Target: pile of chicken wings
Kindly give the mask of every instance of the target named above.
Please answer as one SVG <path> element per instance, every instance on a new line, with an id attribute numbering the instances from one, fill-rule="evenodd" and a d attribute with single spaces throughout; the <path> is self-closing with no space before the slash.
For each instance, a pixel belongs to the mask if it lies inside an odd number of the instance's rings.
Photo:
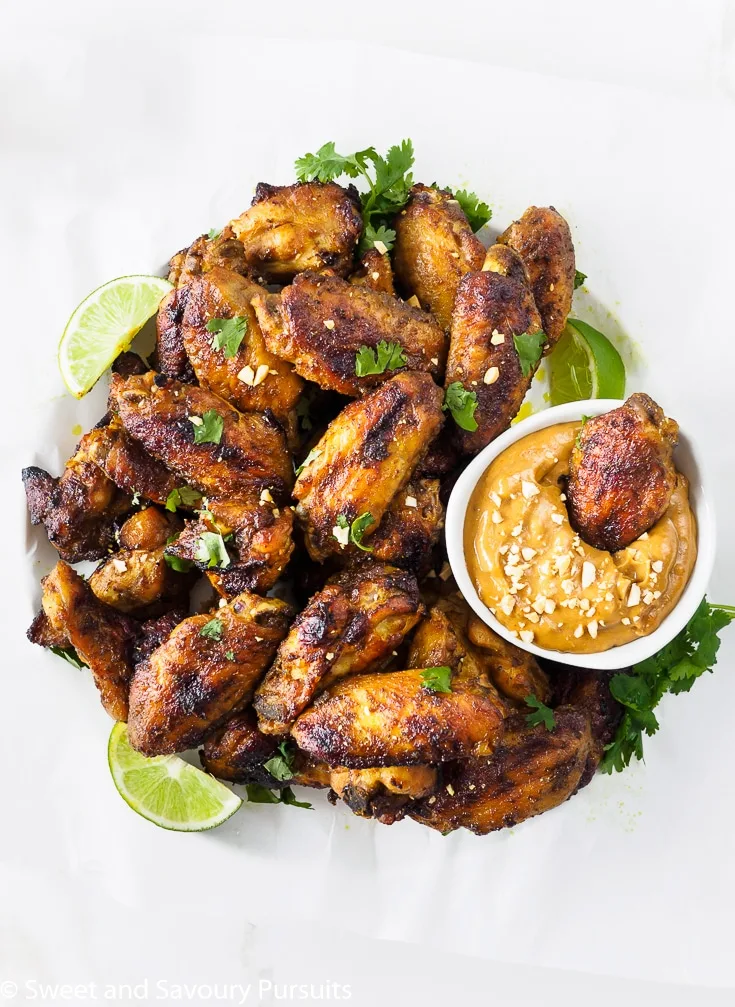
<path id="1" fill-rule="evenodd" d="M 395 247 L 358 251 L 362 228 L 359 196 L 352 186 L 307 182 L 286 186 L 258 185 L 252 206 L 214 237 L 202 236 L 171 259 L 171 290 L 157 312 L 157 348 L 150 363 L 127 352 L 113 366 L 107 414 L 82 439 L 59 479 L 34 466 L 23 473 L 31 521 L 42 524 L 61 558 L 42 583 L 42 606 L 28 633 L 34 643 L 71 652 L 88 665 L 108 714 L 127 723 L 131 745 L 149 757 L 199 748 L 203 767 L 220 779 L 278 790 L 292 784 L 325 788 L 357 814 L 390 823 L 407 816 L 444 833 L 462 826 L 480 835 L 516 823 L 564 802 L 591 778 L 619 716 L 604 677 L 546 666 L 504 641 L 473 616 L 452 582 L 441 543 L 445 498 L 469 458 L 510 425 L 534 376 L 520 361 L 512 336 L 544 330 L 546 353 L 559 338 L 571 306 L 576 263 L 569 228 L 555 209 L 531 207 L 486 250 L 450 192 L 417 183 L 395 221 Z M 476 430 L 461 429 L 444 409 L 444 388 L 456 382 L 477 395 Z M 397 343 L 402 353 L 384 369 L 355 367 L 358 353 Z M 528 695 L 554 708 L 555 728 L 528 722 Z M 214 334 L 233 319 L 245 335 L 231 353 Z M 447 692 L 427 686 L 425 669 L 450 668 Z M 265 766 L 280 751 L 289 767 L 279 780 Z M 87 580 L 70 565 L 82 560 L 100 561 Z"/>

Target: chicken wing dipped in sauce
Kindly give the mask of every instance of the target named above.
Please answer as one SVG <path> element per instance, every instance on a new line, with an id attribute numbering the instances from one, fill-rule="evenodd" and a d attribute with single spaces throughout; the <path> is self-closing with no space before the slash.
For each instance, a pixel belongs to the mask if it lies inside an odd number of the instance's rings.
<path id="1" fill-rule="evenodd" d="M 464 212 L 458 202 L 449 191 L 418 184 L 413 186 L 408 204 L 396 217 L 393 224 L 396 234 L 393 258 L 396 278 L 404 296 L 416 296 L 423 307 L 431 311 L 443 329 L 449 328 L 459 283 L 464 275 L 481 269 L 485 255 L 485 249 L 481 241 L 475 236 Z"/>
<path id="2" fill-rule="evenodd" d="M 353 185 L 346 189 L 334 183 L 305 182 L 286 186 L 258 184 L 252 206 L 228 225 L 244 247 L 245 260 L 253 275 L 264 278 L 268 282 L 284 283 L 305 270 L 318 271 L 329 269 L 341 276 L 347 275 L 352 269 L 355 248 L 362 232 L 362 220 L 359 197 Z"/>
<path id="3" fill-rule="evenodd" d="M 623 406 L 587 420 L 581 430 L 572 453 L 567 491 L 567 504 L 572 525 L 586 542 L 596 548 L 612 552 L 625 548 L 655 524 L 668 509 L 679 476 L 675 469 L 672 455 L 678 439 L 678 427 L 648 395 L 637 393 L 629 397 Z"/>
<path id="4" fill-rule="evenodd" d="M 172 754 L 200 744 L 206 736 L 249 700 L 262 673 L 272 659 L 277 646 L 286 633 L 293 614 L 292 609 L 282 601 L 244 592 L 227 605 L 207 614 L 193 616 L 181 622 L 164 642 L 136 667 L 130 689 L 129 735 L 132 746 L 146 755 Z"/>
<path id="5" fill-rule="evenodd" d="M 350 283 L 337 276 L 303 273 L 278 295 L 257 294 L 252 301 L 269 350 L 293 364 L 297 373 L 324 388 L 352 396 L 357 396 L 383 382 L 399 369 L 426 371 L 438 378 L 442 372 L 446 355 L 446 337 L 430 315 L 386 293 Z M 377 348 L 380 343 L 398 345 L 401 351 L 385 362 L 377 361 Z M 373 353 L 366 358 L 369 366 L 363 365 L 364 348 Z"/>
<path id="6" fill-rule="evenodd" d="M 529 286 L 524 281 L 525 274 L 522 261 L 510 250 L 496 244 L 489 249 L 483 271 L 466 274 L 460 283 L 453 313 L 445 386 L 459 382 L 478 397 L 474 416 L 477 430 L 456 429 L 456 444 L 464 454 L 475 454 L 507 428 L 518 411 L 532 380 L 537 365 L 523 365 L 517 348 L 515 337 L 537 336 L 539 344 L 543 343 L 542 322 Z"/>
<path id="7" fill-rule="evenodd" d="M 104 708 L 113 719 L 126 721 L 128 712 L 128 692 L 133 669 L 131 654 L 136 632 L 135 623 L 125 615 L 105 605 L 96 598 L 88 583 L 63 561 L 59 561 L 51 572 L 42 581 L 42 609 L 28 631 L 29 640 L 42 646 L 73 647 L 80 659 L 89 666 Z"/>
<path id="8" fill-rule="evenodd" d="M 396 495 L 408 482 L 415 467 L 443 424 L 442 392 L 427 373 L 407 372 L 395 376 L 361 399 L 349 404 L 329 426 L 325 434 L 309 455 L 292 491 L 298 503 L 296 516 L 304 529 L 307 549 L 314 560 L 321 561 L 347 547 L 350 538 L 343 533 L 358 517 L 369 514 L 373 522 L 364 530 L 363 543 L 369 545 L 369 535 L 376 530 Z"/>
<path id="9" fill-rule="evenodd" d="M 574 248 L 569 227 L 565 219 L 552 207 L 538 207 L 532 206 L 498 238 L 498 243 L 509 246 L 519 254 L 527 270 L 535 302 L 541 317 L 543 329 L 547 338 L 544 349 L 546 354 L 550 352 L 560 337 L 571 309 L 576 268 Z"/>
<path id="10" fill-rule="evenodd" d="M 258 714 L 260 729 L 269 734 L 285 734 L 317 694 L 337 679 L 370 668 L 376 670 L 390 661 L 392 654 L 424 612 L 415 578 L 410 573 L 372 562 L 367 562 L 357 569 L 344 572 L 332 577 L 321 591 L 314 595 L 295 621 L 278 651 L 275 661 L 256 691 L 254 706 Z"/>

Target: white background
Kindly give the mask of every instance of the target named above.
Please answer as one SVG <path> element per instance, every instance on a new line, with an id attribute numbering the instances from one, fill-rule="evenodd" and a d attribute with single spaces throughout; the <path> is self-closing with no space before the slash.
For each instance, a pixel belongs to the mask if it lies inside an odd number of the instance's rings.
<path id="1" fill-rule="evenodd" d="M 19 468 L 36 461 L 58 470 L 76 440 L 71 426 L 93 422 L 103 410 L 103 389 L 78 406 L 64 399 L 53 356 L 67 313 L 90 288 L 119 273 L 158 270 L 172 250 L 244 208 L 255 180 L 288 181 L 293 157 L 332 138 L 345 150 L 414 137 L 420 178 L 470 183 L 491 202 L 500 227 L 532 202 L 552 202 L 570 218 L 591 294 L 575 307 L 620 342 L 637 387 L 645 385 L 702 445 L 720 521 L 720 554 L 710 595 L 725 602 L 735 598 L 729 518 L 735 449 L 725 420 L 732 384 L 733 99 L 735 95 L 735 11 L 723 3 L 588 3 L 436 6 L 370 3 L 351 15 L 284 3 L 257 13 L 237 5 L 68 4 L 19 6 L 2 44 L 2 267 L 6 341 L 2 452 L 7 568 L 3 581 L 4 653 L 0 733 L 4 771 L 0 852 L 0 980 L 57 982 L 138 983 L 177 983 L 350 983 L 353 1003 L 660 1003 L 732 1003 L 735 974 L 731 945 L 734 891 L 731 755 L 735 630 L 724 645 L 719 672 L 662 709 L 662 733 L 647 744 L 648 763 L 623 777 L 599 778 L 567 806 L 504 835 L 441 837 L 410 823 L 387 829 L 326 808 L 317 794 L 318 811 L 250 807 L 211 836 L 176 836 L 155 829 L 129 812 L 110 784 L 104 759 L 108 724 L 88 680 L 23 641 L 51 553 L 25 523 Z"/>

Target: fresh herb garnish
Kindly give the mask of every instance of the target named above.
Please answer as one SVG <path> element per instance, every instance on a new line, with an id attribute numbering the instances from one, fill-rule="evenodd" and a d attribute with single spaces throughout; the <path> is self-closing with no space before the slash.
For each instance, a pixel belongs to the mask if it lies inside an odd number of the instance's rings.
<path id="1" fill-rule="evenodd" d="M 358 377 L 383 373 L 387 370 L 393 370 L 405 366 L 407 362 L 407 358 L 400 343 L 380 340 L 375 349 L 363 344 L 356 353 L 355 372 Z"/>
<path id="2" fill-rule="evenodd" d="M 200 636 L 211 639 L 219 642 L 222 638 L 223 626 L 222 622 L 218 617 L 213 618 L 203 626 L 199 633 Z"/>
<path id="3" fill-rule="evenodd" d="M 198 444 L 205 443 L 210 443 L 219 444 L 221 440 L 224 427 L 224 419 L 217 411 L 212 409 L 205 412 L 201 417 L 197 416 L 190 416 L 189 419 L 194 428 L 194 443 Z"/>
<path id="4" fill-rule="evenodd" d="M 167 511 L 175 512 L 179 506 L 194 507 L 202 498 L 201 494 L 196 490 L 188 486 L 181 486 L 183 487 L 173 489 L 167 497 L 165 506 Z"/>
<path id="5" fill-rule="evenodd" d="M 295 162 L 296 175 L 300 181 L 315 180 L 326 182 L 332 181 L 344 175 L 354 179 L 361 177 L 367 185 L 367 191 L 360 194 L 361 198 L 364 229 L 361 245 L 362 250 L 374 247 L 378 241 L 388 250 L 392 247 L 396 234 L 387 226 L 391 218 L 407 203 L 413 179 L 410 169 L 414 162 L 413 143 L 407 139 L 389 149 L 384 159 L 373 147 L 347 155 L 341 155 L 336 151 L 334 142 L 325 143 L 315 154 L 306 154 Z"/>
<path id="6" fill-rule="evenodd" d="M 276 779 L 280 781 L 285 781 L 290 779 L 294 776 L 293 767 L 293 754 L 289 749 L 286 741 L 282 741 L 278 747 L 279 754 L 276 754 L 263 764 L 265 769 Z"/>
<path id="7" fill-rule="evenodd" d="M 709 604 L 705 597 L 685 628 L 665 647 L 652 657 L 633 666 L 630 674 L 622 673 L 615 674 L 610 681 L 610 690 L 613 696 L 625 709 L 614 740 L 606 746 L 600 767 L 603 772 L 621 771 L 628 766 L 633 758 L 643 760 L 643 734 L 651 736 L 659 729 L 659 723 L 653 711 L 666 693 L 676 694 L 689 691 L 698 677 L 714 668 L 720 643 L 719 632 L 735 619 L 735 607 Z"/>
<path id="8" fill-rule="evenodd" d="M 290 787 L 285 787 L 279 792 L 271 790 L 259 784 L 253 783 L 246 786 L 248 801 L 253 803 L 277 804 L 281 803 L 301 808 L 312 809 L 312 805 L 308 802 L 302 802 L 298 801 Z"/>
<path id="9" fill-rule="evenodd" d="M 296 404 L 296 415 L 300 422 L 300 426 L 302 430 L 307 431 L 311 430 L 313 426 L 310 415 L 310 407 L 311 403 L 307 397 L 302 396 Z"/>
<path id="10" fill-rule="evenodd" d="M 453 191 L 453 196 L 457 201 L 464 212 L 473 231 L 476 232 L 490 220 L 492 216 L 492 212 L 488 204 L 482 202 L 474 192 L 469 192 L 466 190 Z"/>
<path id="11" fill-rule="evenodd" d="M 207 236 L 209 240 L 213 240 L 217 238 L 221 235 L 222 231 L 215 228 L 210 228 L 208 232 L 207 231 Z"/>
<path id="12" fill-rule="evenodd" d="M 211 343 L 213 349 L 218 350 L 223 349 L 225 358 L 231 358 L 236 355 L 247 331 L 248 323 L 247 317 L 237 316 L 232 318 L 214 318 L 207 322 L 206 330 L 214 334 Z"/>
<path id="13" fill-rule="evenodd" d="M 343 535 L 339 535 L 333 530 L 333 534 L 343 548 L 349 541 L 363 551 L 368 552 L 373 552 L 372 547 L 363 545 L 362 541 L 366 531 L 369 526 L 375 522 L 370 512 L 364 512 L 350 523 L 349 519 L 343 514 L 336 515 L 335 524 L 335 528 L 345 531 L 349 529 L 348 533 Z"/>
<path id="14" fill-rule="evenodd" d="M 225 656 L 228 661 L 234 661 L 235 659 L 235 655 L 233 651 L 229 650 L 225 652 Z"/>
<path id="15" fill-rule="evenodd" d="M 321 450 L 315 447 L 316 448 L 312 448 L 302 463 L 295 470 L 296 477 L 300 476 L 301 472 L 317 458 L 322 453 Z"/>
<path id="16" fill-rule="evenodd" d="M 540 330 L 534 333 L 525 333 L 513 336 L 514 344 L 520 360 L 522 375 L 527 377 L 540 359 L 546 339 L 545 333 Z"/>
<path id="17" fill-rule="evenodd" d="M 589 419 L 593 417 L 583 414 L 581 420 L 582 425 L 576 435 L 575 440 L 575 446 L 579 449 L 581 446 L 581 439 L 584 427 Z"/>
<path id="18" fill-rule="evenodd" d="M 424 688 L 436 692 L 448 693 L 452 692 L 451 685 L 452 669 L 447 666 L 425 668 L 421 673 L 421 683 Z"/>
<path id="19" fill-rule="evenodd" d="M 195 554 L 196 559 L 205 564 L 210 568 L 227 568 L 231 561 L 226 549 L 224 539 L 220 533 L 207 531 L 202 533 L 199 537 Z"/>
<path id="20" fill-rule="evenodd" d="M 585 274 L 579 270 L 575 270 L 574 285 L 574 290 L 578 289 L 579 287 L 583 285 L 587 278 L 587 274 Z"/>
<path id="21" fill-rule="evenodd" d="M 477 396 L 475 392 L 467 391 L 460 381 L 454 381 L 446 389 L 442 409 L 450 412 L 456 423 L 460 428 L 472 432 L 478 429 L 478 424 L 474 418 L 474 414 L 477 407 Z"/>
<path id="22" fill-rule="evenodd" d="M 86 663 L 81 660 L 75 648 L 71 646 L 64 648 L 56 646 L 52 646 L 47 648 L 53 653 L 67 662 L 77 669 L 81 669 L 87 667 Z"/>
<path id="23" fill-rule="evenodd" d="M 551 709 L 538 699 L 533 693 L 525 697 L 525 703 L 535 711 L 526 715 L 525 720 L 529 725 L 534 726 L 543 723 L 547 730 L 550 731 L 554 729 L 556 725 L 555 717 L 552 709 Z"/>
<path id="24" fill-rule="evenodd" d="M 193 562 L 190 560 L 166 553 L 164 553 L 164 559 L 167 565 L 176 572 L 183 573 L 189 572 L 193 566 Z"/>

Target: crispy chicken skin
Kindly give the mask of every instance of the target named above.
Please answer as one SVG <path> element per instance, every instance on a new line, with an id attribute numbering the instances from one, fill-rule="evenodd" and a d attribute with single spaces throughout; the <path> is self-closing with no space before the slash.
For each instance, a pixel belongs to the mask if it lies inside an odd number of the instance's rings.
<path id="1" fill-rule="evenodd" d="M 150 373 L 125 379 L 113 373 L 110 388 L 110 409 L 118 414 L 127 432 L 141 443 L 149 453 L 160 460 L 178 477 L 203 493 L 215 496 L 240 496 L 269 488 L 275 497 L 286 493 L 292 482 L 291 463 L 281 428 L 259 414 L 239 412 L 213 392 Z M 196 443 L 190 416 L 201 417 L 210 410 L 216 412 L 225 421 L 220 443 Z"/>
<path id="2" fill-rule="evenodd" d="M 352 284 L 335 275 L 319 275 L 311 272 L 301 274 L 279 295 L 257 294 L 252 301 L 269 350 L 292 363 L 299 374 L 324 388 L 352 396 L 357 396 L 384 382 L 395 370 L 357 377 L 356 356 L 361 347 L 366 346 L 374 350 L 380 341 L 399 343 L 406 357 L 405 369 L 428 372 L 437 377 L 441 375 L 446 355 L 446 337 L 430 315 L 399 300 L 388 294 Z"/>
<path id="3" fill-rule="evenodd" d="M 96 598 L 88 584 L 65 562 L 59 561 L 51 572 L 42 581 L 42 609 L 49 626 L 45 636 L 38 633 L 45 620 L 36 619 L 28 634 L 31 641 L 48 647 L 50 634 L 56 639 L 53 645 L 72 646 L 80 657 L 90 668 L 104 708 L 113 719 L 126 721 L 128 712 L 128 689 L 133 670 L 131 659 L 131 648 L 135 633 L 135 624 L 126 616 L 103 604 Z"/>
<path id="4" fill-rule="evenodd" d="M 454 677 L 450 693 L 434 692 L 422 684 L 422 668 L 352 676 L 335 684 L 298 718 L 291 732 L 299 747 L 314 758 L 332 765 L 353 768 L 426 764 L 489 753 L 502 732 L 504 711 L 493 688 L 485 688 L 480 681 Z"/>
<path id="5" fill-rule="evenodd" d="M 32 524 L 43 524 L 49 539 L 61 557 L 69 562 L 100 559 L 114 546 L 115 519 L 130 508 L 130 498 L 119 490 L 91 458 L 90 445 L 97 432 L 93 430 L 81 439 L 74 454 L 67 463 L 63 475 L 57 479 L 41 468 L 34 466 L 23 469 L 22 477 Z"/>
<path id="6" fill-rule="evenodd" d="M 484 245 L 474 234 L 460 205 L 450 192 L 418 184 L 413 186 L 408 204 L 396 217 L 393 224 L 396 234 L 393 259 L 396 278 L 402 293 L 407 297 L 415 295 L 423 306 L 432 312 L 443 329 L 448 329 L 459 284 L 464 274 L 481 269 L 485 254 Z"/>
<path id="7" fill-rule="evenodd" d="M 559 707 L 555 712 L 556 728 L 549 732 L 544 725 L 529 726 L 523 714 L 508 717 L 503 735 L 489 758 L 473 758 L 452 763 L 443 770 L 443 787 L 435 794 L 436 800 L 418 802 L 408 811 L 412 818 L 441 832 L 463 827 L 478 835 L 514 825 L 563 803 L 578 789 L 592 746 L 590 723 L 584 713 L 571 707 Z"/>
<path id="8" fill-rule="evenodd" d="M 298 502 L 297 517 L 304 529 L 307 549 L 314 560 L 321 561 L 342 548 L 333 533 L 339 514 L 350 522 L 366 512 L 371 514 L 375 523 L 367 529 L 363 542 L 368 546 L 370 534 L 376 530 L 398 491 L 408 482 L 415 467 L 443 424 L 442 392 L 427 373 L 407 372 L 398 374 L 361 399 L 349 404 L 329 426 L 311 454 L 312 459 L 297 479 L 293 493 Z"/>
<path id="9" fill-rule="evenodd" d="M 159 460 L 148 454 L 142 445 L 127 434 L 119 418 L 113 415 L 108 422 L 98 425 L 86 437 L 89 458 L 122 490 L 131 494 L 138 493 L 141 497 L 164 506 L 171 491 L 182 484 Z"/>
<path id="10" fill-rule="evenodd" d="M 245 260 L 254 275 L 261 276 L 269 282 L 286 282 L 302 271 L 330 269 L 339 275 L 347 275 L 352 269 L 354 250 L 362 232 L 362 220 L 358 194 L 352 185 L 346 189 L 334 183 L 307 182 L 286 186 L 258 185 L 251 207 L 228 225 L 244 247 Z"/>
<path id="11" fill-rule="evenodd" d="M 290 414 L 302 393 L 304 383 L 289 364 L 275 356 L 266 349 L 259 325 L 250 302 L 255 295 L 264 290 L 257 283 L 221 267 L 215 267 L 202 276 L 191 281 L 181 327 L 183 343 L 199 384 L 222 397 L 242 412 L 272 412 L 284 427 L 288 426 Z M 207 323 L 214 319 L 230 319 L 236 317 L 245 319 L 245 335 L 235 355 L 227 358 L 224 349 L 213 348 L 214 333 L 207 330 Z M 250 385 L 239 377 L 246 367 L 251 367 Z M 265 378 L 259 368 L 265 368 Z M 253 384 L 257 376 L 258 384 Z"/>
<path id="12" fill-rule="evenodd" d="M 474 646 L 483 665 L 500 693 L 510 699 L 523 703 L 528 695 L 532 694 L 543 703 L 549 703 L 551 696 L 551 686 L 549 678 L 532 655 L 509 643 L 495 633 L 473 614 L 469 614 L 467 632 L 469 640 Z"/>
<path id="13" fill-rule="evenodd" d="M 382 254 L 375 248 L 370 248 L 363 255 L 358 269 L 350 275 L 349 279 L 352 284 L 366 287 L 372 290 L 395 296 L 393 277 L 393 271 L 388 253 Z"/>
<path id="14" fill-rule="evenodd" d="M 175 254 L 170 260 L 168 280 L 177 288 L 181 288 L 194 278 L 202 275 L 212 269 L 221 268 L 243 275 L 249 275 L 251 271 L 242 243 L 236 238 L 231 227 L 227 225 L 219 234 L 212 238 L 205 235 L 200 236 L 188 247 Z"/>
<path id="15" fill-rule="evenodd" d="M 413 801 L 429 796 L 437 789 L 439 776 L 435 766 L 394 766 L 363 769 L 338 768 L 330 771 L 329 780 L 334 796 L 342 799 L 354 814 L 367 818 L 375 818 L 383 824 L 392 824 L 404 817 Z"/>
<path id="16" fill-rule="evenodd" d="M 157 369 L 166 376 L 190 383 L 194 381 L 194 372 L 183 343 L 182 324 L 190 289 L 186 284 L 175 288 L 166 295 L 160 303 L 156 318 L 156 351 L 155 355 Z"/>
<path id="17" fill-rule="evenodd" d="M 367 562 L 358 568 L 341 573 L 331 578 L 320 592 L 313 596 L 293 624 L 286 639 L 280 645 L 275 661 L 256 691 L 254 706 L 258 714 L 260 729 L 269 734 L 285 734 L 314 697 L 334 680 L 369 668 L 376 670 L 390 661 L 393 652 L 419 620 L 424 610 L 415 578 L 409 573 L 371 562 Z"/>
<path id="18" fill-rule="evenodd" d="M 200 759 L 204 769 L 219 779 L 240 784 L 254 783 L 273 788 L 286 785 L 286 782 L 277 781 L 263 765 L 276 754 L 278 749 L 278 740 L 264 734 L 258 729 L 256 716 L 252 708 L 248 707 L 232 717 L 218 730 L 208 736 L 200 752 Z"/>
<path id="19" fill-rule="evenodd" d="M 552 207 L 538 207 L 532 206 L 498 238 L 498 243 L 510 246 L 520 255 L 527 269 L 535 302 L 541 317 L 543 330 L 546 334 L 545 353 L 549 353 L 560 337 L 571 309 L 575 275 L 575 253 L 570 231 L 566 220 Z"/>
<path id="20" fill-rule="evenodd" d="M 271 660 L 278 644 L 285 634 L 292 615 L 290 607 L 281 601 L 244 592 L 227 605 L 210 613 L 187 618 L 177 626 L 165 642 L 150 654 L 149 658 L 136 667 L 130 690 L 129 737 L 134 748 L 146 755 L 172 754 L 200 744 L 208 734 L 248 701 L 260 676 Z M 216 617 L 222 630 L 219 639 L 202 634 L 202 629 Z"/>
<path id="21" fill-rule="evenodd" d="M 464 454 L 475 454 L 507 428 L 518 411 L 532 380 L 534 369 L 524 377 L 513 336 L 541 331 L 541 320 L 530 289 L 514 276 L 489 268 L 483 271 L 466 274 L 459 286 L 452 321 L 445 386 L 457 381 L 477 394 L 477 405 L 474 416 L 478 426 L 474 432 L 456 427 L 455 443 Z M 492 247 L 487 256 L 491 265 L 511 272 L 514 264 L 507 262 L 506 250 L 496 255 Z"/>
<path id="22" fill-rule="evenodd" d="M 582 427 L 572 454 L 567 492 L 569 513 L 572 525 L 587 543 L 597 548 L 613 552 L 628 546 L 657 522 L 668 508 L 677 479 L 672 454 L 678 438 L 678 427 L 648 395 L 637 393 L 628 398 L 624 405 L 605 414 L 588 419 Z"/>

